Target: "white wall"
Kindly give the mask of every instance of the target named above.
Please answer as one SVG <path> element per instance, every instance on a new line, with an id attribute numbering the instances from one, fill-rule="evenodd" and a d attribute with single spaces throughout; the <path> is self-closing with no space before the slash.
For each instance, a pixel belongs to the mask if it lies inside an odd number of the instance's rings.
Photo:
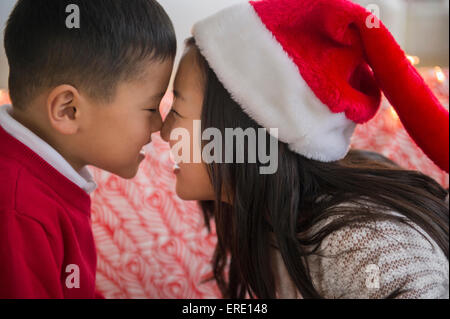
<path id="1" fill-rule="evenodd" d="M 244 2 L 247 0 L 159 0 L 159 2 L 165 9 L 172 20 L 177 33 L 178 47 L 178 58 L 181 54 L 184 46 L 184 40 L 191 36 L 190 30 L 195 22 L 212 14 L 220 10 L 221 9 L 240 2 Z"/>
<path id="2" fill-rule="evenodd" d="M 401 47 L 405 47 L 407 28 L 407 17 L 408 7 L 407 3 L 403 0 L 353 0 L 353 2 L 358 3 L 366 8 L 370 5 L 376 4 L 379 9 L 379 17 L 388 28 L 397 41 Z"/>
<path id="3" fill-rule="evenodd" d="M 177 60 L 179 60 L 183 46 L 184 40 L 190 36 L 190 31 L 192 26 L 196 21 L 208 16 L 219 10 L 228 6 L 246 0 L 158 0 L 168 13 L 172 20 L 176 29 L 179 49 Z M 0 27 L 1 31 L 0 60 L 0 88 L 5 88 L 7 85 L 7 80 L 8 68 L 3 46 L 3 37 L 4 25 L 11 10 L 17 0 L 0 0 Z"/>
<path id="4" fill-rule="evenodd" d="M 408 21 L 406 37 L 406 46 L 410 54 L 421 57 L 421 65 L 438 65 L 449 66 L 449 0 L 421 0 L 408 7 Z"/>
<path id="5" fill-rule="evenodd" d="M 449 45 L 449 6 L 449 0 L 352 0 L 363 5 L 372 4 L 379 4 L 381 18 L 408 54 L 416 55 L 421 58 L 421 65 L 448 65 Z M 182 52 L 184 40 L 190 36 L 190 31 L 194 22 L 215 12 L 222 8 L 245 0 L 158 0 L 168 13 L 175 25 L 179 46 L 178 59 Z M 0 0 L 0 15 L 1 43 L 3 43 L 3 27 L 10 11 L 16 0 Z M 6 87 L 8 70 L 4 54 L 3 45 L 0 45 L 0 88 Z"/>
<path id="6" fill-rule="evenodd" d="M 191 29 L 194 23 L 208 16 L 213 14 L 221 9 L 232 5 L 238 3 L 246 1 L 247 0 L 158 0 L 167 12 L 173 23 L 176 31 L 178 45 L 178 49 L 175 68 L 176 68 L 184 49 L 184 41 L 191 36 Z M 173 82 L 174 72 L 171 83 Z"/>
<path id="7" fill-rule="evenodd" d="M 3 40 L 4 26 L 7 20 L 7 18 L 14 5 L 17 0 L 0 0 L 0 57 L 0 88 L 7 88 L 8 67 L 6 57 L 4 51 L 3 44 Z"/>
<path id="8" fill-rule="evenodd" d="M 377 4 L 380 9 L 380 18 L 387 26 L 401 46 L 408 54 L 412 55 L 419 56 L 421 60 L 421 66 L 432 66 L 436 65 L 447 66 L 449 65 L 448 57 L 449 53 L 449 0 L 353 0 L 353 1 L 365 6 L 369 4 Z"/>

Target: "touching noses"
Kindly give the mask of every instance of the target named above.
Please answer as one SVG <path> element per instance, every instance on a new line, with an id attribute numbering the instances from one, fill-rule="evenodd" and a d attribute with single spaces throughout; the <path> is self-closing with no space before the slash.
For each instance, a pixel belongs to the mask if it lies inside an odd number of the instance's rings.
<path id="1" fill-rule="evenodd" d="M 162 118 L 160 114 L 156 114 L 156 115 L 151 117 L 150 122 L 150 130 L 152 134 L 158 132 L 162 130 L 163 123 Z"/>
<path id="2" fill-rule="evenodd" d="M 162 123 L 161 133 L 161 137 L 165 142 L 169 143 L 170 139 L 171 126 L 170 122 L 170 113 Z"/>

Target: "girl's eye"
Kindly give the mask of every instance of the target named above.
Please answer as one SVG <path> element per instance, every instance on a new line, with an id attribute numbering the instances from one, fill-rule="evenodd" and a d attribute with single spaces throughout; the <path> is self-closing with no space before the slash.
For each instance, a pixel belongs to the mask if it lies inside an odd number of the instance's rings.
<path id="1" fill-rule="evenodd" d="M 155 113 L 159 110 L 157 109 L 146 109 L 146 111 L 148 111 L 152 113 Z"/>

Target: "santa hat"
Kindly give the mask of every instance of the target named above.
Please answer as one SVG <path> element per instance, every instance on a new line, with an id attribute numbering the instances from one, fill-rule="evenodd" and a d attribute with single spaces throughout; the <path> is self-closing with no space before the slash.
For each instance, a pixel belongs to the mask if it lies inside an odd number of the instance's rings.
<path id="1" fill-rule="evenodd" d="M 224 86 L 248 115 L 265 128 L 278 128 L 278 139 L 288 144 L 290 149 L 308 158 L 325 162 L 335 161 L 344 158 L 349 149 L 351 137 L 357 124 L 365 123 L 374 117 L 380 105 L 382 90 L 398 114 L 405 128 L 421 149 L 442 169 L 449 172 L 449 113 L 438 101 L 384 25 L 366 9 L 347 0 L 262 0 L 247 2 L 230 7 L 194 25 L 193 35 L 200 50 Z"/>

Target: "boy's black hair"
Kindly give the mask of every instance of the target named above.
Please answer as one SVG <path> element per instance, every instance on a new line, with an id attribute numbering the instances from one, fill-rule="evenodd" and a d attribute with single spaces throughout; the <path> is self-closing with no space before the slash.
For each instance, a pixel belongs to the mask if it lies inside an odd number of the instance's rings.
<path id="1" fill-rule="evenodd" d="M 164 10 L 157 1 L 150 0 L 19 0 L 9 18 L 5 29 L 4 44 L 10 68 L 9 85 L 11 100 L 16 107 L 23 108 L 41 89 L 50 88 L 62 84 L 71 84 L 95 99 L 110 100 L 114 95 L 116 87 L 119 81 L 134 79 L 142 73 L 142 62 L 153 61 L 162 61 L 168 58 L 174 58 L 176 53 L 176 38 L 172 23 Z M 73 11 L 66 12 L 66 8 L 72 4 L 78 5 L 80 22 L 79 28 L 67 28 L 66 21 Z"/>

